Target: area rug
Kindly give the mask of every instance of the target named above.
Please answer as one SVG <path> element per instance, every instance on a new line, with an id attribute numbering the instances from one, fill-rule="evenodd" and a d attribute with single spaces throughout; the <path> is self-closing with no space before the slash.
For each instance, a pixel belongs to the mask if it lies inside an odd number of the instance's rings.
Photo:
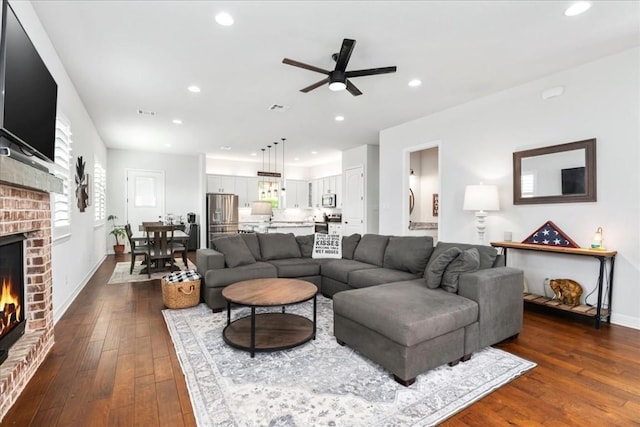
<path id="1" fill-rule="evenodd" d="M 146 266 L 142 265 L 142 261 L 136 262 L 132 274 L 129 273 L 130 269 L 130 261 L 128 262 L 118 262 L 115 267 L 113 272 L 107 284 L 114 284 L 135 282 L 146 281 L 155 279 L 159 279 L 171 272 L 167 270 L 152 272 L 150 279 L 146 273 L 141 274 L 141 270 Z M 188 266 L 186 267 L 181 259 L 176 259 L 176 266 L 183 270 L 194 269 L 197 267 L 189 260 L 187 260 Z"/>
<path id="2" fill-rule="evenodd" d="M 395 382 L 389 373 L 348 347 L 338 345 L 333 335 L 332 300 L 318 296 L 318 322 L 316 339 L 293 349 L 268 353 L 259 353 L 252 359 L 248 353 L 230 347 L 222 340 L 222 330 L 226 323 L 226 312 L 214 313 L 204 304 L 188 309 L 162 311 L 185 376 L 198 426 L 422 426 L 435 425 L 534 367 L 533 363 L 497 349 L 487 348 L 474 354 L 471 360 L 453 367 L 445 365 L 419 376 L 412 386 L 404 387 Z M 288 311 L 310 317 L 313 304 L 309 303 L 288 307 Z M 235 308 L 232 313 L 232 319 L 250 314 L 247 308 Z"/>

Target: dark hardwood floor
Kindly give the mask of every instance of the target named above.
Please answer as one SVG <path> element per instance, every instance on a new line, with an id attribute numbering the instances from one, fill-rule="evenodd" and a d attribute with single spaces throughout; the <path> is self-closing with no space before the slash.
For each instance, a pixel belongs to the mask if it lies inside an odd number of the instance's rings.
<path id="1" fill-rule="evenodd" d="M 154 281 L 134 284 L 106 285 L 116 262 L 125 260 L 109 256 L 55 327 L 55 346 L 37 373 L 3 421 L 0 426 L 157 426 L 194 426 L 195 422 L 183 375 L 161 313 L 163 306 L 159 282 Z M 537 363 L 536 368 L 489 395 L 444 423 L 449 426 L 539 425 L 570 426 L 617 426 L 640 425 L 640 331 L 613 325 L 605 325 L 599 331 L 591 325 L 526 310 L 523 330 L 517 339 L 502 343 L 498 347 Z M 188 255 L 193 262 L 194 252 Z"/>

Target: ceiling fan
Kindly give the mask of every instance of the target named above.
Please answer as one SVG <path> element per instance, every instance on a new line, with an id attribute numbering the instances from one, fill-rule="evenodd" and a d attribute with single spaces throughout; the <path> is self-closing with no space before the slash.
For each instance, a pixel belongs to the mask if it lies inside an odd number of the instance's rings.
<path id="1" fill-rule="evenodd" d="M 283 59 L 283 63 L 327 75 L 327 77 L 299 91 L 306 93 L 328 83 L 330 91 L 338 91 L 346 89 L 353 95 L 357 96 L 363 93 L 354 85 L 348 80 L 351 78 L 396 72 L 396 66 L 350 71 L 346 71 L 347 65 L 354 48 L 356 41 L 351 39 L 344 39 L 339 53 L 333 53 L 332 58 L 336 61 L 336 65 L 333 71 L 327 70 L 286 58 Z"/>

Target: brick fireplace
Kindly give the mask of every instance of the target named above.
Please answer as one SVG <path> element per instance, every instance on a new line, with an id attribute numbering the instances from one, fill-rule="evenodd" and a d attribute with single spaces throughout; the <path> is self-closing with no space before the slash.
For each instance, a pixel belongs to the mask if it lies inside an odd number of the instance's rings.
<path id="1" fill-rule="evenodd" d="M 24 316 L 26 321 L 25 332 L 10 348 L 7 359 L 0 366 L 0 420 L 4 417 L 44 359 L 54 344 L 52 294 L 51 251 L 52 240 L 51 231 L 50 191 L 61 191 L 61 183 L 57 178 L 7 157 L 0 157 L 0 236 L 25 235 L 24 246 L 24 287 L 25 299 Z"/>

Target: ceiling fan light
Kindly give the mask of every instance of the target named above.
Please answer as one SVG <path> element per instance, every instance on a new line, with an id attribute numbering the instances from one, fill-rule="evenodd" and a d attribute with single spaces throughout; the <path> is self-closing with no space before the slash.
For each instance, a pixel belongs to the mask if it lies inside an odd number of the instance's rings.
<path id="1" fill-rule="evenodd" d="M 329 89 L 333 91 L 341 91 L 346 89 L 346 83 L 339 81 L 335 82 L 331 82 L 329 85 Z"/>

